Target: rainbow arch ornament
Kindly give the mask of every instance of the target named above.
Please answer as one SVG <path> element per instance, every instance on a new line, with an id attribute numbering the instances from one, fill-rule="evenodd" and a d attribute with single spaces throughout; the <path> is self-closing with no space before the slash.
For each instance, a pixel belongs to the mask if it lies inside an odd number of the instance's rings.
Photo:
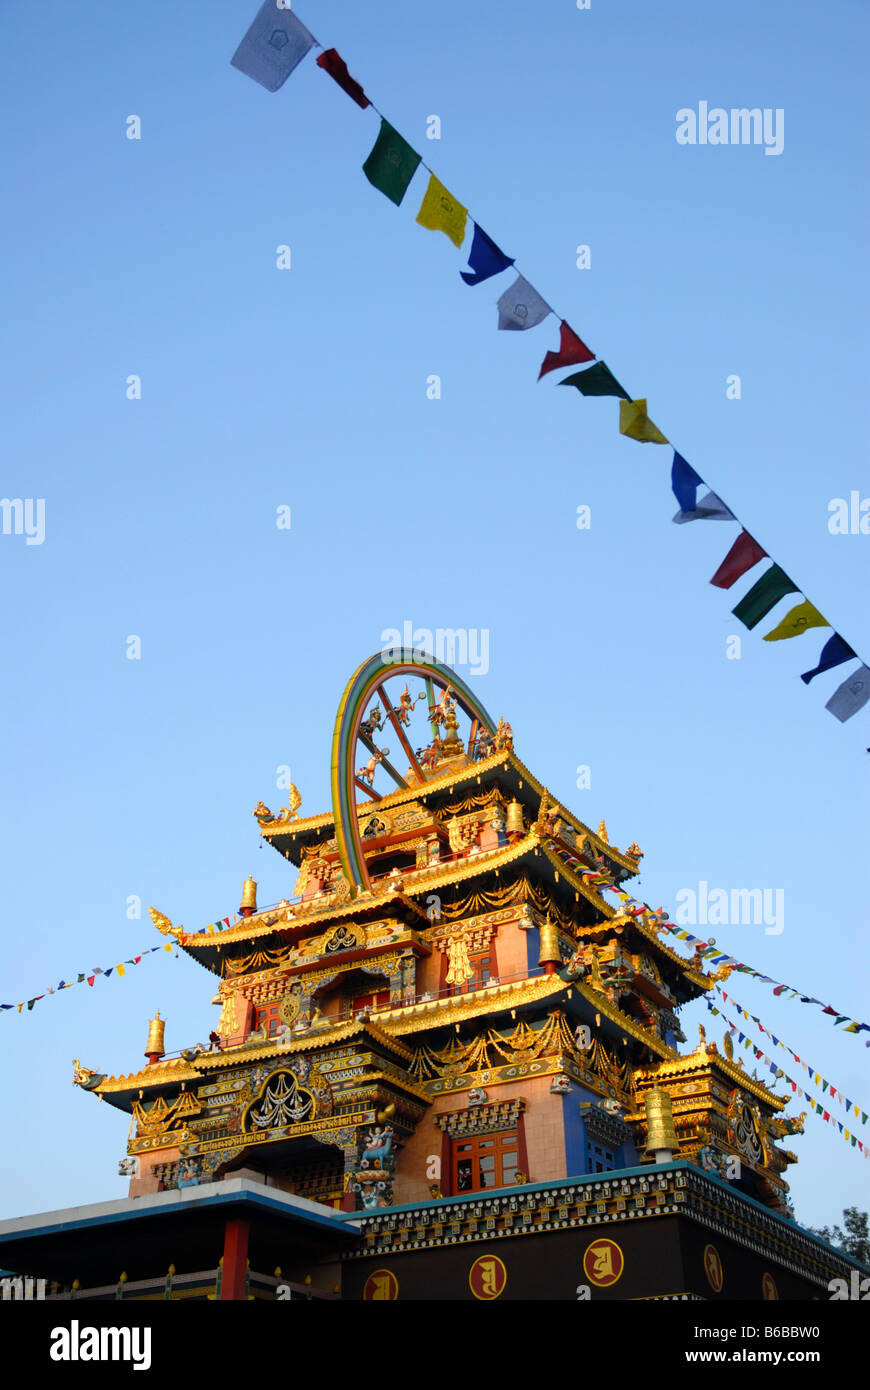
<path id="1" fill-rule="evenodd" d="M 377 800 L 356 768 L 358 746 L 361 742 L 371 755 L 369 767 L 380 762 L 400 788 L 415 785 L 400 775 L 387 760 L 388 749 L 378 749 L 372 739 L 370 704 L 376 700 L 379 728 L 389 724 L 408 760 L 412 772 L 421 786 L 427 778 L 406 736 L 402 721 L 385 690 L 386 681 L 398 677 L 423 679 L 430 711 L 436 706 L 435 687 L 441 690 L 440 706 L 449 697 L 472 723 L 467 745 L 469 753 L 480 735 L 495 736 L 497 724 L 465 681 L 448 666 L 415 650 L 409 660 L 394 660 L 381 651 L 371 656 L 357 668 L 347 685 L 339 705 L 334 728 L 331 764 L 331 793 L 338 855 L 352 898 L 372 889 L 365 858 L 357 810 L 357 790 Z M 432 722 L 433 741 L 437 738 L 438 722 Z"/>

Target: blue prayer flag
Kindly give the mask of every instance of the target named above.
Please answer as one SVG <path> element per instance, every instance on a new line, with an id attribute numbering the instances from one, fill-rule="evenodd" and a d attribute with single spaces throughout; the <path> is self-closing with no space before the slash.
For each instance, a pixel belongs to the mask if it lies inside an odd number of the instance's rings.
<path id="1" fill-rule="evenodd" d="M 703 484 L 703 480 L 681 455 L 675 449 L 673 460 L 671 479 L 673 492 L 679 504 L 681 512 L 693 512 L 696 506 L 697 488 Z"/>
<path id="2" fill-rule="evenodd" d="M 459 272 L 465 283 L 471 286 L 478 284 L 495 275 L 500 273 L 514 263 L 513 259 L 506 256 L 483 230 L 475 222 L 472 245 L 469 257 L 470 272 Z"/>
<path id="3" fill-rule="evenodd" d="M 857 655 L 836 632 L 826 643 L 822 650 L 817 667 L 801 675 L 802 681 L 807 684 L 817 675 L 835 667 Z"/>

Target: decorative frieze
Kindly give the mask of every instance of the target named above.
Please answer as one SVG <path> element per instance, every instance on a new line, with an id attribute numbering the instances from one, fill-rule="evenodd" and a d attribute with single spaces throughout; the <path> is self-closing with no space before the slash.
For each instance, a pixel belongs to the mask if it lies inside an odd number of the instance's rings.
<path id="1" fill-rule="evenodd" d="M 515 1128 L 519 1117 L 525 1107 L 525 1098 L 515 1097 L 507 1100 L 481 1104 L 466 1109 L 440 1114 L 435 1117 L 436 1123 L 440 1129 L 451 1137 L 456 1137 L 480 1134 L 498 1130 Z"/>

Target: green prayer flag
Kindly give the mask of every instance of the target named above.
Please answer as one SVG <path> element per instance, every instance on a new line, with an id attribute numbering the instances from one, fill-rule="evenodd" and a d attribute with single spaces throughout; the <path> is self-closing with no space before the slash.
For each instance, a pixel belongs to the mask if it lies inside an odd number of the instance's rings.
<path id="1" fill-rule="evenodd" d="M 731 612 L 750 630 L 758 624 L 783 596 L 798 591 L 797 587 L 777 564 L 773 565 L 747 593 Z"/>
<path id="2" fill-rule="evenodd" d="M 583 394 L 589 396 L 614 396 L 629 400 L 630 397 L 603 361 L 599 361 L 587 369 L 576 373 L 562 380 L 559 384 L 574 386 Z"/>
<path id="3" fill-rule="evenodd" d="M 370 183 L 397 205 L 401 203 L 410 182 L 422 158 L 386 120 L 382 119 L 379 135 L 363 166 L 363 170 Z"/>
<path id="4" fill-rule="evenodd" d="M 84 981 L 85 977 L 83 973 L 79 973 L 77 977 L 77 981 L 75 982 L 79 983 Z"/>

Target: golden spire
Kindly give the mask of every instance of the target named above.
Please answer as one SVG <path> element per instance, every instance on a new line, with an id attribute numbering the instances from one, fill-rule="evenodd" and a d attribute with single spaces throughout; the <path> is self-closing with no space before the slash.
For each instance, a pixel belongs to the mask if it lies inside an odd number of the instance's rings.
<path id="1" fill-rule="evenodd" d="M 164 1055 L 164 1040 L 165 1020 L 160 1018 L 159 1010 L 157 1010 L 154 1018 L 149 1021 L 149 1029 L 145 1052 L 144 1054 L 153 1066 Z"/>
<path id="2" fill-rule="evenodd" d="M 257 883 L 250 874 L 244 883 L 239 911 L 244 916 L 248 916 L 257 911 L 256 891 L 257 893 Z"/>

